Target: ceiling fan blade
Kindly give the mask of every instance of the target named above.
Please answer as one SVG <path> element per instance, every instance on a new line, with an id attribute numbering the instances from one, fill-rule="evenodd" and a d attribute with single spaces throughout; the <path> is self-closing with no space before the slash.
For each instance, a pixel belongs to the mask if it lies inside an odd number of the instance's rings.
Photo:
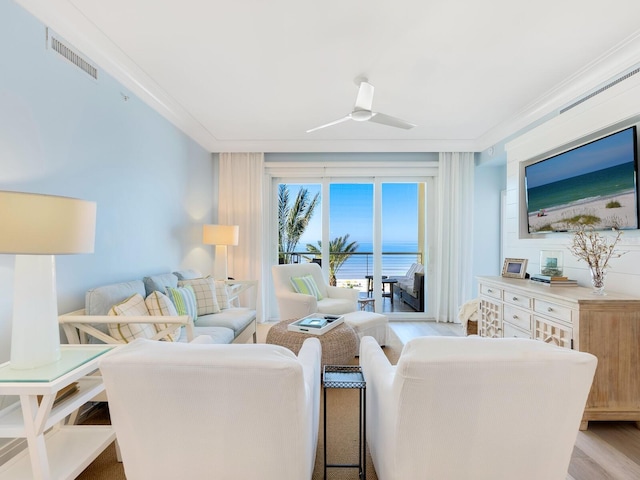
<path id="1" fill-rule="evenodd" d="M 334 121 L 314 128 L 307 130 L 306 133 L 310 133 L 321 129 L 341 123 L 351 119 L 351 117 L 352 116 L 348 115 L 344 117 Z"/>
<path id="2" fill-rule="evenodd" d="M 374 86 L 363 80 L 360 84 L 354 108 L 354 110 L 366 110 L 371 111 L 372 107 L 374 91 Z"/>
<path id="3" fill-rule="evenodd" d="M 410 129 L 416 126 L 415 124 L 387 115 L 380 113 L 375 113 L 375 111 L 369 121 L 389 126 L 406 129 Z"/>

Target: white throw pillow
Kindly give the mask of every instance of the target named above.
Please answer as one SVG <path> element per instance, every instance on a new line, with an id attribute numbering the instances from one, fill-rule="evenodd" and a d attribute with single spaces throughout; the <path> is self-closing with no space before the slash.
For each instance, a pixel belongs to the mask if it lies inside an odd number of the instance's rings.
<path id="1" fill-rule="evenodd" d="M 230 308 L 229 294 L 228 293 L 226 282 L 222 280 L 214 281 L 217 301 L 220 310 L 222 310 Z"/>
<path id="2" fill-rule="evenodd" d="M 145 300 L 145 304 L 151 316 L 178 316 L 178 313 L 172 301 L 164 294 L 158 291 L 153 291 Z M 177 327 L 174 332 L 165 336 L 160 340 L 173 341 L 177 341 L 180 337 L 181 327 Z M 168 324 L 154 324 L 156 332 L 163 330 L 168 327 Z"/>
<path id="3" fill-rule="evenodd" d="M 109 324 L 108 328 L 110 336 L 125 343 L 129 343 L 137 338 L 152 338 L 156 332 L 153 324 L 139 323 L 119 323 L 117 324 Z M 128 298 L 124 301 L 111 307 L 107 315 L 115 316 L 148 316 L 149 314 L 144 299 L 141 295 L 136 293 L 136 294 Z"/>

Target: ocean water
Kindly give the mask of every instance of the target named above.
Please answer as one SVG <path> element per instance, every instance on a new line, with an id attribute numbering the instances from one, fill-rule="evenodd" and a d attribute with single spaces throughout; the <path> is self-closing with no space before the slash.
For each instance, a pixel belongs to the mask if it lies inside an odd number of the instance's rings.
<path id="1" fill-rule="evenodd" d="M 635 191 L 635 175 L 633 162 L 628 162 L 620 165 L 559 181 L 529 189 L 528 194 L 528 212 L 532 213 L 544 209 L 550 209 L 555 207 L 566 206 L 581 200 L 588 199 L 597 200 L 598 198 Z"/>
<path id="2" fill-rule="evenodd" d="M 402 276 L 407 272 L 413 262 L 421 262 L 421 257 L 417 255 L 417 242 L 397 242 L 395 243 L 383 243 L 382 253 L 383 275 L 390 276 Z M 348 279 L 364 279 L 366 275 L 371 275 L 373 272 L 373 248 L 372 243 L 362 242 L 358 242 L 357 254 L 350 256 L 340 268 L 336 275 L 337 279 L 343 280 Z"/>

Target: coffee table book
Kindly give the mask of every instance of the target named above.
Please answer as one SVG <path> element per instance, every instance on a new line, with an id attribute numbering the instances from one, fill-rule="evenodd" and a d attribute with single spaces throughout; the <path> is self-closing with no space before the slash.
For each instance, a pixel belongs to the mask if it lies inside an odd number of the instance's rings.
<path id="1" fill-rule="evenodd" d="M 308 334 L 321 335 L 341 324 L 345 321 L 343 315 L 335 315 L 316 313 L 317 314 L 312 314 L 289 324 L 287 328 L 290 331 Z"/>

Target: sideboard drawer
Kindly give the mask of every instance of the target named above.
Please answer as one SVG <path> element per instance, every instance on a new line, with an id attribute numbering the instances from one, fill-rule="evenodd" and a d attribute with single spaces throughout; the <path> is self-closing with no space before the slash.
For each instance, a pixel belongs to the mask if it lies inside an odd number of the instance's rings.
<path id="1" fill-rule="evenodd" d="M 503 334 L 504 338 L 523 338 L 530 339 L 532 338 L 531 333 L 526 332 L 514 327 L 508 323 L 505 322 L 503 325 Z"/>
<path id="2" fill-rule="evenodd" d="M 534 303 L 534 312 L 551 317 L 568 323 L 572 323 L 572 317 L 570 308 L 553 303 L 541 300 L 536 299 Z"/>
<path id="3" fill-rule="evenodd" d="M 511 292 L 505 289 L 504 294 L 504 301 L 508 303 L 520 306 L 522 308 L 531 309 L 531 298 L 525 295 L 520 294 Z"/>
<path id="4" fill-rule="evenodd" d="M 505 305 L 504 308 L 503 320 L 505 323 L 507 322 L 525 330 L 530 331 L 531 327 L 531 314 L 527 311 L 508 305 Z"/>
<path id="5" fill-rule="evenodd" d="M 487 285 L 482 284 L 481 287 L 481 294 L 497 299 L 502 299 L 502 291 L 500 288 L 494 287 Z"/>

